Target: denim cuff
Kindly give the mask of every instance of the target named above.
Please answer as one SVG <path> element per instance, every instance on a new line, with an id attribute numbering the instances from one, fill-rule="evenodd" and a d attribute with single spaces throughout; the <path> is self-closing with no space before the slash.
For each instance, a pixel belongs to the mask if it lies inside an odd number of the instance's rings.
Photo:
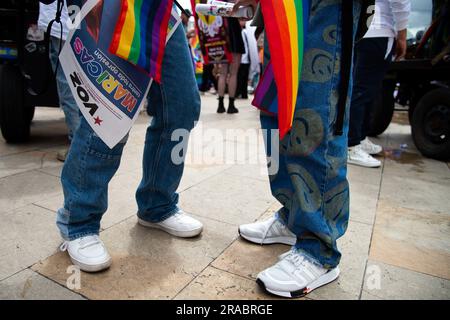
<path id="1" fill-rule="evenodd" d="M 151 223 L 158 223 L 163 221 L 176 214 L 181 209 L 177 206 L 175 206 L 175 208 L 164 214 L 157 219 L 154 220 L 150 219 L 150 220 L 143 217 L 141 213 L 139 211 L 137 214 L 138 218 Z"/>

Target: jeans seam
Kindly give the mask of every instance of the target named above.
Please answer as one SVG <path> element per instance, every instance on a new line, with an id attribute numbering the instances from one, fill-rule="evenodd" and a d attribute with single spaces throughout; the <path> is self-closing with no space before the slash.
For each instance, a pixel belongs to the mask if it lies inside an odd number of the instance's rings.
<path id="1" fill-rule="evenodd" d="M 72 241 L 78 239 L 82 237 L 84 237 L 92 235 L 99 235 L 99 232 L 91 231 L 84 231 L 86 232 L 81 232 L 67 237 L 61 234 L 64 240 L 68 241 Z"/>
<path id="2" fill-rule="evenodd" d="M 160 88 L 162 103 L 162 123 L 163 127 L 162 132 L 159 138 L 157 149 L 155 153 L 155 160 L 152 167 L 152 176 L 149 177 L 150 185 L 150 190 L 152 191 L 156 191 L 154 185 L 155 187 L 155 182 L 157 169 L 159 166 L 161 151 L 161 149 L 163 142 L 164 135 L 167 128 L 167 115 L 166 117 L 167 109 L 167 101 L 164 89 L 162 84 L 160 84 Z"/>
<path id="3" fill-rule="evenodd" d="M 154 221 L 148 220 L 140 216 L 138 211 L 138 215 L 139 219 L 141 219 L 145 221 L 147 221 L 151 223 L 158 223 L 163 221 L 172 216 L 180 210 L 177 205 L 174 209 L 169 211 L 160 217 L 157 221 L 155 219 Z"/>

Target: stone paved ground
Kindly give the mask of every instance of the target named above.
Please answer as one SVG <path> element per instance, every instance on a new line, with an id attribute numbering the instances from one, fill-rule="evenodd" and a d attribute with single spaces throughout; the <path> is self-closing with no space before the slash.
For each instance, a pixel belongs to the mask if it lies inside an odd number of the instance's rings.
<path id="1" fill-rule="evenodd" d="M 193 138 L 184 177 L 179 189 L 181 207 L 205 223 L 205 231 L 200 238 L 185 240 L 174 238 L 160 231 L 146 229 L 136 225 L 134 191 L 139 182 L 144 135 L 148 116 L 141 115 L 130 136 L 119 171 L 110 184 L 110 205 L 102 224 L 101 236 L 113 256 L 113 265 L 108 271 L 93 275 L 81 273 L 80 289 L 69 290 L 67 286 L 69 259 L 57 250 L 60 240 L 54 224 L 55 214 L 62 202 L 62 191 L 60 185 L 61 163 L 56 160 L 56 152 L 66 145 L 63 115 L 58 109 L 38 108 L 32 127 L 32 140 L 24 145 L 8 145 L 2 139 L 0 148 L 0 299 L 153 299 L 272 299 L 258 289 L 254 280 L 260 270 L 274 263 L 278 255 L 288 250 L 287 246 L 275 245 L 264 247 L 250 244 L 238 239 L 237 225 L 264 218 L 277 209 L 278 205 L 271 196 L 264 164 L 260 160 L 263 154 L 262 145 L 253 139 L 232 142 L 231 137 L 221 136 L 226 128 L 238 129 L 259 128 L 257 113 L 246 101 L 237 101 L 241 111 L 238 115 L 217 115 L 213 96 L 203 96 L 202 123 L 194 131 L 213 132 L 213 138 L 208 141 Z M 422 157 L 415 148 L 403 115 L 396 115 L 397 119 L 377 141 L 386 148 L 381 169 L 367 169 L 349 166 L 349 177 L 351 188 L 351 217 L 347 234 L 339 241 L 343 254 L 341 266 L 342 274 L 337 281 L 310 294 L 308 299 L 450 299 L 450 164 Z M 247 152 L 240 162 L 232 161 L 231 152 L 225 152 L 227 161 L 218 162 L 214 155 L 225 140 Z"/>

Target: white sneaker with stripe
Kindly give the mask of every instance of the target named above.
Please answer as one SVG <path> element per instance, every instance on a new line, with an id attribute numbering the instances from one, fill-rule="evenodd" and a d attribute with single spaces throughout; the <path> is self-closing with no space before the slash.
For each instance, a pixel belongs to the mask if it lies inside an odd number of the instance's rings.
<path id="1" fill-rule="evenodd" d="M 263 289 L 272 294 L 283 297 L 291 298 L 295 298 L 303 296 L 318 288 L 331 282 L 338 278 L 340 271 L 338 267 L 329 270 L 312 261 L 303 254 L 291 249 L 289 253 L 281 255 L 279 261 L 273 266 L 261 272 L 257 277 L 257 282 Z"/>
<path id="2" fill-rule="evenodd" d="M 296 242 L 296 236 L 289 230 L 287 226 L 283 223 L 274 215 L 274 216 L 264 221 L 241 225 L 239 228 L 239 233 L 241 237 L 245 239 L 254 243 L 261 244 L 271 244 L 278 243 L 290 245 L 294 245 Z"/>

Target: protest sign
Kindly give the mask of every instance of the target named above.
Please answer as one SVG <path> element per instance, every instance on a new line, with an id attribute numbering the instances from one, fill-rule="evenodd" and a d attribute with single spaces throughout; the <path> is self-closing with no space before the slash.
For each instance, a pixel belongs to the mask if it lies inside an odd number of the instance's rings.
<path id="1" fill-rule="evenodd" d="M 215 16 L 198 14 L 194 12 L 195 21 L 202 51 L 204 62 L 205 64 L 216 63 L 229 63 L 232 59 L 232 55 L 229 50 L 226 26 L 227 20 L 220 16 Z M 198 4 L 205 2 L 200 0 L 191 0 L 193 9 Z"/>
<path id="2" fill-rule="evenodd" d="M 84 117 L 98 136 L 103 140 L 108 147 L 112 148 L 126 136 L 137 118 L 140 110 L 144 105 L 152 81 L 147 71 L 111 53 L 109 49 L 121 8 L 121 2 L 114 0 L 88 0 L 81 9 L 78 22 L 70 32 L 60 55 L 60 62 L 74 97 Z M 180 22 L 178 14 L 173 9 L 169 24 L 169 30 L 166 40 L 167 41 Z"/>

